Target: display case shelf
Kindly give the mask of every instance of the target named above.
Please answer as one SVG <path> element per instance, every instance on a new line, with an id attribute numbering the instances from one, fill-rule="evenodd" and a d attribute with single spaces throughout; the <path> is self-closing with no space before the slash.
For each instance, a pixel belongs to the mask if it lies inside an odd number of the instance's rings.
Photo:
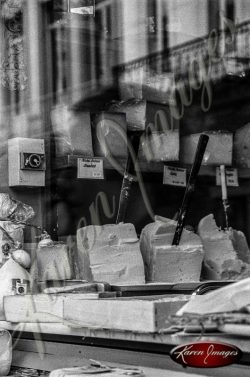
<path id="1" fill-rule="evenodd" d="M 191 165 L 186 165 L 175 161 L 167 162 L 155 162 L 139 161 L 139 167 L 143 173 L 163 173 L 164 165 L 182 167 L 190 171 Z M 77 168 L 77 158 L 90 158 L 92 157 L 80 155 L 66 155 L 64 156 L 56 157 L 54 167 L 56 169 Z M 203 176 L 212 177 L 216 175 L 216 166 L 202 166 L 198 175 Z M 246 168 L 238 167 L 238 174 L 239 178 L 244 179 L 250 179 L 250 168 Z M 103 159 L 104 165 L 104 170 L 116 170 L 113 164 L 107 158 L 101 157 L 96 157 L 96 156 L 92 158 L 100 158 Z M 124 170 L 126 163 L 126 159 L 122 158 L 117 158 L 116 161 Z M 236 168 L 238 166 L 231 166 Z"/>

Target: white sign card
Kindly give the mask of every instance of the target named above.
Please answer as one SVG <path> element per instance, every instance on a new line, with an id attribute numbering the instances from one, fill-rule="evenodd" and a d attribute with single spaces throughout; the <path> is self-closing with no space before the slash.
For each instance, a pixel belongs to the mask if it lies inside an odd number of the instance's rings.
<path id="1" fill-rule="evenodd" d="M 173 167 L 164 165 L 164 171 L 163 180 L 163 184 L 175 186 L 186 187 L 187 181 L 187 173 L 186 169 L 177 167 Z"/>
<path id="2" fill-rule="evenodd" d="M 239 186 L 238 177 L 238 170 L 235 168 L 228 168 L 228 167 L 225 169 L 226 181 L 227 186 L 232 187 L 237 187 Z M 216 169 L 216 185 L 220 186 L 221 184 L 221 178 L 220 169 L 218 166 Z"/>
<path id="3" fill-rule="evenodd" d="M 104 174 L 103 159 L 99 158 L 78 158 L 77 161 L 77 178 L 82 179 L 104 179 Z"/>

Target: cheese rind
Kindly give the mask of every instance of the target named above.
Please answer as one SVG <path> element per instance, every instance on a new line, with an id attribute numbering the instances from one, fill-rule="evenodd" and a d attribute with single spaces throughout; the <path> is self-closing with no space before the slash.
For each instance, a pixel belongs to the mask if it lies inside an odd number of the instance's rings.
<path id="1" fill-rule="evenodd" d="M 197 235 L 184 229 L 179 246 L 172 246 L 172 243 L 176 226 L 176 222 L 172 220 L 166 219 L 166 222 L 158 221 L 147 225 L 142 231 L 140 239 L 140 245 L 145 267 L 146 281 L 151 282 L 182 282 L 199 281 L 200 277 L 202 261 L 203 261 L 203 249 L 201 241 Z"/>
<path id="2" fill-rule="evenodd" d="M 205 253 L 204 259 L 203 278 L 205 279 L 220 280 L 235 280 L 250 276 L 250 252 L 244 234 L 231 228 L 225 231 L 218 229 L 212 213 L 201 220 L 198 226 L 198 233 L 202 241 Z"/>

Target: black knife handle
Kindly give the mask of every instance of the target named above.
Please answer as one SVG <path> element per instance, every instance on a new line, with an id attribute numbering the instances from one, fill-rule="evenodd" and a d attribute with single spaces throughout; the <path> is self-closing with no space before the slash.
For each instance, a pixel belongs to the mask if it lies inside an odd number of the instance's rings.
<path id="1" fill-rule="evenodd" d="M 195 184 L 201 165 L 207 145 L 209 140 L 209 136 L 205 134 L 202 134 L 199 139 L 198 144 L 195 155 L 189 178 L 185 192 L 183 200 L 179 213 L 175 232 L 172 244 L 177 246 L 179 245 L 184 226 L 188 209 L 191 199 L 195 186 Z"/>
<path id="2" fill-rule="evenodd" d="M 205 134 L 201 134 L 199 139 L 194 160 L 189 178 L 189 183 L 193 183 L 194 180 L 194 183 L 198 175 L 202 162 L 207 145 L 209 140 L 209 136 Z"/>

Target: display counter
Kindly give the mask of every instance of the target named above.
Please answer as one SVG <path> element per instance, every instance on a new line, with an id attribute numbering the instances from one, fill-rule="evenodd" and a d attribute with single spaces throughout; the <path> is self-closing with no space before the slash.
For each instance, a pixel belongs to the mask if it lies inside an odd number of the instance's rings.
<path id="1" fill-rule="evenodd" d="M 189 334 L 182 331 L 171 334 L 163 333 L 156 334 L 124 332 L 105 330 L 77 328 L 71 328 L 62 324 L 31 324 L 27 323 L 13 324 L 2 321 L 0 326 L 12 332 L 14 345 L 13 352 L 13 366 L 46 370 L 51 370 L 64 367 L 80 366 L 84 364 L 84 360 L 89 359 L 97 360 L 106 363 L 116 363 L 139 367 L 143 369 L 148 377 L 162 376 L 181 377 L 187 373 L 193 376 L 199 375 L 210 376 L 223 376 L 234 377 L 238 374 L 243 377 L 249 376 L 250 354 L 250 336 L 237 335 L 218 333 L 208 333 L 203 335 L 196 333 Z M 172 361 L 169 355 L 171 349 L 176 345 L 189 343 L 195 341 L 214 341 L 228 343 L 238 347 L 242 350 L 243 355 L 239 363 L 224 367 L 206 369 L 190 368 L 185 369 Z"/>

